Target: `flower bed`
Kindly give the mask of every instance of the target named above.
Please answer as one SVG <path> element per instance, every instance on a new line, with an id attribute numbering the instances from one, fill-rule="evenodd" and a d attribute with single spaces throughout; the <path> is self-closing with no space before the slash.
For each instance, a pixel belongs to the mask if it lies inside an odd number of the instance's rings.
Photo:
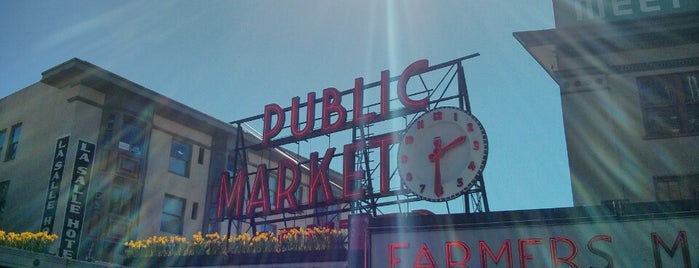
<path id="1" fill-rule="evenodd" d="M 217 233 L 203 235 L 199 233 L 193 235 L 191 240 L 178 236 L 155 236 L 142 240 L 130 241 L 126 243 L 125 254 L 127 258 L 140 257 L 159 257 L 182 256 L 215 255 L 240 254 L 273 252 L 324 251 L 322 250 L 344 249 L 347 238 L 347 229 L 340 229 L 316 228 L 295 228 L 277 233 L 269 232 L 259 232 L 253 236 L 248 233 L 244 233 L 227 239 Z"/>
<path id="2" fill-rule="evenodd" d="M 38 252 L 46 252 L 48 248 L 54 240 L 59 237 L 55 234 L 49 234 L 46 232 L 40 232 L 36 233 L 28 232 L 17 233 L 13 232 L 7 232 L 0 230 L 0 246 L 15 248 L 29 251 Z"/>

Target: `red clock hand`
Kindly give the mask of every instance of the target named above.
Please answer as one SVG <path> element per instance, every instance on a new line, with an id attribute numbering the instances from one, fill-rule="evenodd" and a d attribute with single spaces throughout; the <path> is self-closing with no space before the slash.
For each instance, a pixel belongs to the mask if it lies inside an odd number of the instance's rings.
<path id="1" fill-rule="evenodd" d="M 443 156 L 445 152 L 465 142 L 466 140 L 466 136 L 459 136 L 442 148 L 439 157 Z"/>
<path id="2" fill-rule="evenodd" d="M 466 141 L 466 136 L 460 136 L 449 142 L 446 146 L 442 147 L 441 146 L 441 138 L 437 136 L 434 140 L 434 143 L 435 147 L 432 152 L 428 157 L 431 162 L 434 162 L 439 159 L 443 157 L 443 156 L 448 150 L 452 149 Z"/>
<path id="3" fill-rule="evenodd" d="M 434 176 L 435 182 L 434 180 L 435 193 L 437 197 L 439 197 L 443 195 L 443 187 L 441 181 L 440 163 L 438 158 L 434 161 L 435 165 L 435 172 Z"/>
<path id="4" fill-rule="evenodd" d="M 433 140 L 434 150 L 427 156 L 430 161 L 435 163 L 434 185 L 435 191 L 436 196 L 439 197 L 443 195 L 443 187 L 441 181 L 441 171 L 439 160 L 443 154 L 443 150 L 441 147 L 441 137 L 435 137 Z"/>

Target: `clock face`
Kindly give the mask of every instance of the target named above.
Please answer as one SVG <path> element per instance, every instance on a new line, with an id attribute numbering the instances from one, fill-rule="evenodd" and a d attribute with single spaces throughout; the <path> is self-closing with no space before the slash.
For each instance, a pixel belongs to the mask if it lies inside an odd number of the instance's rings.
<path id="1" fill-rule="evenodd" d="M 413 121 L 406 130 L 400 142 L 398 153 L 398 170 L 404 185 L 413 192 L 425 200 L 434 201 L 444 201 L 454 199 L 467 191 L 476 183 L 476 179 L 482 172 L 486 162 L 488 146 L 485 132 L 479 121 L 472 115 L 454 107 L 442 107 L 428 111 Z"/>

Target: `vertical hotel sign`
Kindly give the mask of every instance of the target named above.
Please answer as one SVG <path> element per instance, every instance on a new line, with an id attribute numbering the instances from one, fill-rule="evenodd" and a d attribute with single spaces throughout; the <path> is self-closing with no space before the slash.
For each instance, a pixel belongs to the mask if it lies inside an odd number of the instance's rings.
<path id="1" fill-rule="evenodd" d="M 47 193 L 45 207 L 40 230 L 49 233 L 53 233 L 53 227 L 55 219 L 58 201 L 65 163 L 67 153 L 67 149 L 69 141 L 69 136 L 65 136 L 57 140 L 53 160 Z"/>
<path id="2" fill-rule="evenodd" d="M 92 165 L 94 159 L 96 146 L 91 143 L 79 139 L 72 176 L 69 195 L 69 199 L 66 211 L 59 250 L 59 256 L 66 258 L 77 259 L 81 233 L 84 223 L 84 219 L 87 197 L 86 195 L 91 177 Z"/>

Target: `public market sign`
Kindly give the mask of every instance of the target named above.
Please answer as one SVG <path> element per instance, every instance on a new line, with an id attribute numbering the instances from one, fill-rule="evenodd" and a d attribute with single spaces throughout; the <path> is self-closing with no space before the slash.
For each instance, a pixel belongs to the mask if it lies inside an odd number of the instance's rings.
<path id="1" fill-rule="evenodd" d="M 295 194 L 299 186 L 302 175 L 300 166 L 290 159 L 282 159 L 278 161 L 276 171 L 277 184 L 275 198 L 270 198 L 269 169 L 265 164 L 257 165 L 254 182 L 248 190 L 248 171 L 245 164 L 235 174 L 221 173 L 217 215 L 219 219 L 228 218 L 239 219 L 284 212 L 291 212 L 318 206 L 361 199 L 366 195 L 364 189 L 355 189 L 356 181 L 364 179 L 365 171 L 355 167 L 355 156 L 359 151 L 373 149 L 379 151 L 379 164 L 380 196 L 388 196 L 392 194 L 389 188 L 390 172 L 390 146 L 399 142 L 399 132 L 391 132 L 344 145 L 342 149 L 342 196 L 333 197 L 329 175 L 331 162 L 338 148 L 328 148 L 321 159 L 319 152 L 311 152 L 309 159 L 308 199 L 309 203 L 302 208 Z M 332 86 L 323 90 L 319 99 L 314 92 L 308 93 L 303 104 L 299 96 L 292 98 L 290 108 L 283 108 L 278 104 L 269 104 L 264 107 L 264 114 L 260 118 L 263 122 L 262 140 L 256 149 L 265 149 L 336 132 L 427 110 L 430 103 L 429 96 L 417 97 L 408 93 L 406 87 L 411 76 L 431 71 L 428 61 L 423 59 L 414 62 L 406 67 L 398 78 L 390 78 L 389 70 L 381 71 L 380 81 L 369 85 L 379 87 L 380 99 L 377 112 L 364 112 L 364 92 L 371 86 L 365 85 L 362 77 L 355 78 L 353 89 L 343 92 Z M 401 107 L 391 107 L 390 92 L 391 82 L 397 80 L 395 91 Z M 346 94 L 352 97 L 351 106 L 341 98 Z M 457 63 L 470 56 L 452 61 Z M 290 132 L 289 136 L 279 134 Z M 441 68 L 442 64 L 432 66 Z M 305 109 L 305 116 L 300 110 Z"/>
<path id="2" fill-rule="evenodd" d="M 578 25 L 594 23 L 601 23 L 625 20 L 633 20 L 647 17 L 694 11 L 699 11 L 699 1 L 693 0 L 554 0 L 554 15 L 557 28 L 574 26 Z"/>
<path id="3" fill-rule="evenodd" d="M 443 267 L 447 268 L 466 267 L 610 267 L 695 267 L 699 261 L 699 218 L 695 210 L 694 215 L 678 217 L 665 215 L 641 215 L 620 218 L 592 219 L 577 222 L 573 215 L 563 219 L 570 222 L 550 223 L 559 219 L 550 219 L 533 223 L 525 221 L 512 221 L 486 223 L 480 226 L 463 227 L 458 220 L 450 221 L 455 224 L 417 228 L 413 226 L 369 228 L 370 248 L 368 252 L 370 267 Z"/>

